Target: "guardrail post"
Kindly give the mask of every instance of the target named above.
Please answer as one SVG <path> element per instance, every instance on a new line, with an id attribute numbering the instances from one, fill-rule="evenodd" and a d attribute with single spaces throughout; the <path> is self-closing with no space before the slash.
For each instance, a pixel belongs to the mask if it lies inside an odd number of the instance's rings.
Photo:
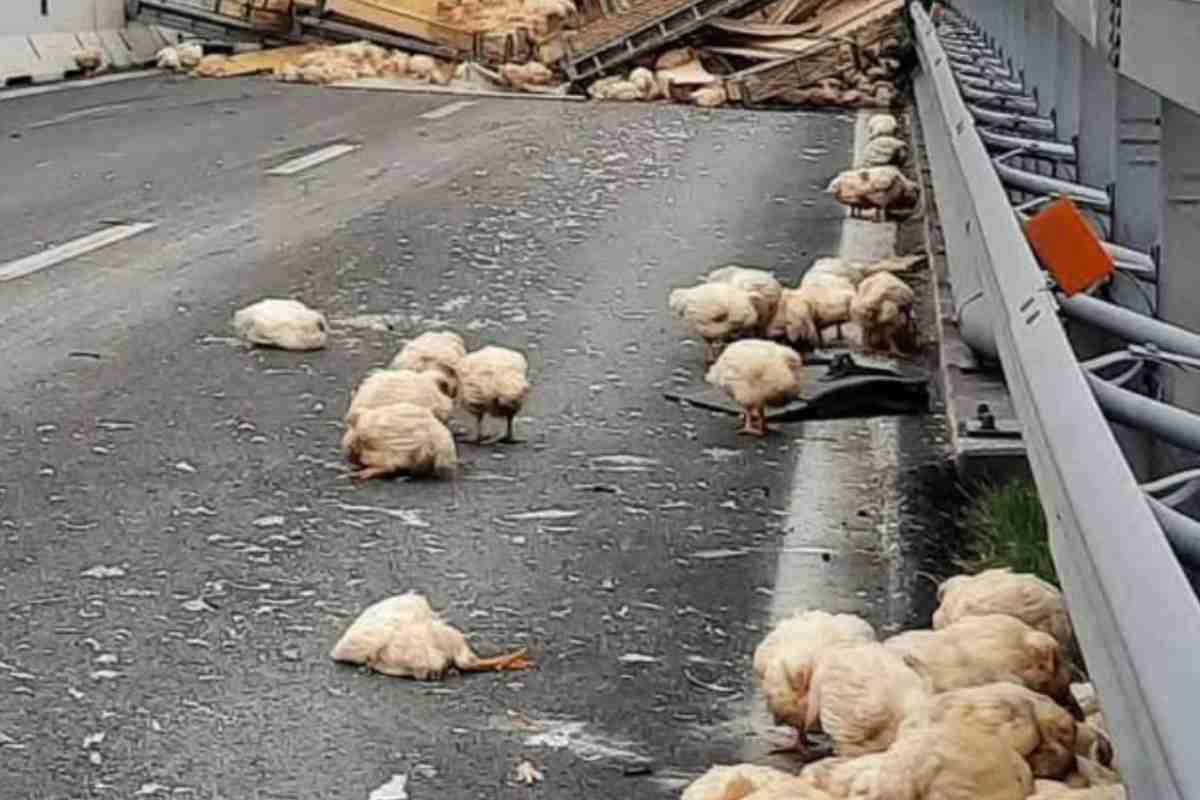
<path id="1" fill-rule="evenodd" d="M 1162 246 L 1158 285 L 1159 316 L 1165 320 L 1191 330 L 1200 330 L 1200 269 L 1200 182 L 1200 116 L 1171 101 L 1162 101 Z M 1200 410 L 1200 379 L 1192 372 L 1171 370 L 1164 372 L 1167 401 L 1194 411 Z M 1196 454 L 1164 448 L 1161 463 L 1167 470 L 1194 463 Z"/>

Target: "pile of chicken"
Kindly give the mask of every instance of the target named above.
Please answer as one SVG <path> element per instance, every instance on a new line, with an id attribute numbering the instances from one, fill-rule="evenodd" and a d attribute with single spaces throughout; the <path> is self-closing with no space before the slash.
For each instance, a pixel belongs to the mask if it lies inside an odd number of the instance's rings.
<path id="1" fill-rule="evenodd" d="M 679 48 L 666 51 L 656 58 L 624 75 L 613 75 L 598 79 L 588 87 L 588 96 L 598 100 L 633 101 L 646 101 L 665 100 L 690 103 L 702 107 L 714 107 L 723 105 L 729 100 L 719 77 L 708 73 L 700 63 L 698 54 L 691 48 Z"/>
<path id="2" fill-rule="evenodd" d="M 835 797 L 862 800 L 1096 800 L 1125 797 L 1112 766 L 1113 750 L 1098 714 L 1086 717 L 1072 699 L 1067 656 L 1073 634 L 1060 591 L 1035 576 L 998 568 L 972 576 L 957 576 L 942 583 L 932 630 L 909 631 L 879 642 L 871 625 L 854 615 L 807 611 L 782 620 L 755 650 L 752 664 L 768 708 L 777 721 L 796 730 L 795 749 L 806 750 L 808 733 L 821 729 L 832 741 L 833 755 L 805 766 L 798 775 L 756 765 L 716 766 L 685 790 L 682 800 L 828 800 Z"/>
<path id="3" fill-rule="evenodd" d="M 860 50 L 861 68 L 848 71 L 839 76 L 823 78 L 815 83 L 807 86 L 786 90 L 776 97 L 777 102 L 804 107 L 817 108 L 829 107 L 852 108 L 889 108 L 895 105 L 898 95 L 896 83 L 901 67 L 900 55 L 903 45 L 899 37 L 889 36 L 881 41 Z"/>
<path id="4" fill-rule="evenodd" d="M 347 429 L 341 444 L 347 459 L 360 469 L 353 476 L 366 480 L 404 473 L 414 477 L 451 477 L 458 463 L 455 441 L 447 425 L 456 403 L 475 419 L 474 443 L 483 443 L 483 420 L 490 415 L 506 421 L 506 435 L 498 441 L 514 442 L 514 418 L 522 409 L 530 392 L 527 360 L 519 351 L 491 345 L 467 354 L 463 337 L 453 332 L 426 332 L 407 342 L 386 368 L 371 371 L 353 394 L 344 420 Z M 265 299 L 237 311 L 232 322 L 240 338 L 253 345 L 291 350 L 313 350 L 325 347 L 328 327 L 323 315 L 295 300 Z"/>
<path id="5" fill-rule="evenodd" d="M 671 291 L 668 307 L 703 339 L 708 382 L 726 391 L 744 410 L 741 432 L 761 436 L 767 433 L 765 408 L 785 404 L 799 397 L 803 384 L 803 360 L 800 353 L 823 345 L 830 327 L 839 341 L 844 338 L 843 324 L 854 322 L 860 329 L 865 347 L 900 354 L 917 346 L 912 310 L 915 296 L 911 288 L 893 273 L 908 270 L 923 259 L 919 256 L 866 262 L 824 257 L 815 261 L 796 288 L 787 290 L 771 272 L 732 264 L 710 272 L 699 285 Z"/>
<path id="6" fill-rule="evenodd" d="M 625 101 L 647 101 L 666 100 L 691 103 L 703 107 L 723 106 L 729 99 L 720 75 L 711 73 L 701 64 L 699 55 L 693 48 L 675 48 L 643 62 L 627 74 L 608 76 L 597 80 L 588 87 L 588 93 L 593 99 Z M 902 45 L 897 37 L 889 37 L 862 50 L 863 69 L 853 69 L 840 76 L 826 77 L 811 85 L 787 89 L 776 96 L 775 102 L 802 107 L 889 108 L 895 105 L 898 94 L 895 82 L 901 67 L 898 57 Z"/>
<path id="7" fill-rule="evenodd" d="M 386 368 L 372 371 L 354 392 L 345 420 L 347 428 L 341 445 L 349 461 L 361 468 L 355 475 L 362 480 L 404 473 L 413 476 L 450 477 L 458 463 L 454 439 L 447 426 L 455 401 L 476 420 L 475 443 L 483 443 L 483 418 L 490 415 L 506 419 L 506 435 L 501 441 L 513 441 L 513 420 L 525 403 L 530 390 L 527 361 L 521 353 L 503 347 L 487 346 L 467 354 L 462 337 L 453 332 L 428 332 L 407 343 Z"/>

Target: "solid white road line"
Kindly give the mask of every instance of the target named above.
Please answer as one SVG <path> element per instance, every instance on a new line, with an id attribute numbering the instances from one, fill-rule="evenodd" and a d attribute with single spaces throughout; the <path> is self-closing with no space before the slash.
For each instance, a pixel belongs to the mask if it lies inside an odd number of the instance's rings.
<path id="1" fill-rule="evenodd" d="M 131 72 L 116 73 L 83 80 L 69 80 L 54 84 L 14 89 L 6 89 L 0 90 L 0 102 L 25 97 L 33 96 L 114 83 L 153 77 L 165 74 L 165 70 L 155 69 L 150 69 Z"/>
<path id="2" fill-rule="evenodd" d="M 430 120 L 441 119 L 477 104 L 473 101 L 457 101 L 419 115 L 420 118 Z"/>
<path id="3" fill-rule="evenodd" d="M 339 144 L 326 147 L 308 155 L 287 162 L 267 172 L 268 175 L 279 176 L 290 176 L 315 167 L 337 158 L 344 156 L 359 149 L 360 145 Z"/>
<path id="4" fill-rule="evenodd" d="M 25 276 L 127 239 L 156 227 L 156 223 L 136 223 L 110 226 L 100 231 L 26 257 L 0 265 L 0 283 Z"/>

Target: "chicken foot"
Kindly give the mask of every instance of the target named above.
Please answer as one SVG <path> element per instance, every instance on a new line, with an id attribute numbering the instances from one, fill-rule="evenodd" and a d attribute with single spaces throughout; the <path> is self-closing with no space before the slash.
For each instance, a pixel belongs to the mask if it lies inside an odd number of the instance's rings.
<path id="1" fill-rule="evenodd" d="M 463 672 L 516 671 L 528 669 L 534 667 L 534 662 L 526 657 L 527 649 L 523 648 L 509 654 L 482 659 L 478 659 L 473 666 L 458 668 Z"/>
<path id="2" fill-rule="evenodd" d="M 387 476 L 391 474 L 394 470 L 384 467 L 376 466 L 372 466 L 348 473 L 342 476 L 342 478 L 350 478 L 364 481 Z"/>
<path id="3" fill-rule="evenodd" d="M 768 432 L 764 406 L 755 406 L 747 407 L 743 416 L 744 422 L 743 426 L 739 429 L 738 433 L 752 435 L 762 437 L 766 436 Z"/>

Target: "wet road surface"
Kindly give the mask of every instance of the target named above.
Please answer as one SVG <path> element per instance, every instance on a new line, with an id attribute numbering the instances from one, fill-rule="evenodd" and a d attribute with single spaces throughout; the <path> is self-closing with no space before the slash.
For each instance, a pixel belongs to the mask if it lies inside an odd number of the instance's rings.
<path id="1" fill-rule="evenodd" d="M 681 781 L 712 764 L 762 756 L 770 746 L 749 657 L 773 617 L 799 606 L 858 611 L 885 627 L 909 614 L 903 550 L 906 520 L 920 524 L 904 497 L 906 465 L 928 458 L 928 419 L 853 420 L 790 425 L 764 442 L 736 436 L 734 419 L 665 402 L 661 392 L 702 384 L 702 351 L 665 312 L 667 291 L 726 261 L 767 265 L 794 282 L 814 257 L 839 253 L 844 215 L 820 190 L 850 159 L 854 119 L 835 115 L 708 113 L 680 108 L 485 101 L 438 119 L 420 118 L 451 99 L 283 88 L 264 81 L 182 82 L 151 80 L 1 103 L 0 178 L 26 188 L 0 201 L 0 261 L 88 233 L 107 218 L 156 221 L 152 232 L 0 286 L 0 464 L 0 781 L 6 797 L 364 798 L 394 775 L 407 775 L 410 798 L 674 797 Z M 527 353 L 534 389 L 513 446 L 460 446 L 461 475 L 454 482 L 340 481 L 340 420 L 355 382 L 390 359 L 404 337 L 445 326 L 462 332 L 471 348 L 495 342 Z M 527 645 L 537 670 L 416 684 L 334 664 L 326 656 L 341 631 L 364 605 L 401 591 L 419 590 L 485 654 Z M 328 350 L 307 354 L 245 350 L 229 339 L 232 310 L 263 295 L 295 296 L 325 311 L 334 329 Z M 337 139 L 362 144 L 355 153 L 291 178 L 265 177 L 266 169 Z M 528 758 L 546 775 L 536 788 L 515 785 L 512 770 Z"/>

